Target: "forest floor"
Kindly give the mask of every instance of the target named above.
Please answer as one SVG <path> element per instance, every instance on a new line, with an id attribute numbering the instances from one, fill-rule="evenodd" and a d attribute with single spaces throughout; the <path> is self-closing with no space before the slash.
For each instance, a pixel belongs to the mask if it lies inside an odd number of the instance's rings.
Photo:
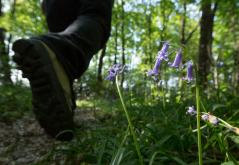
<path id="1" fill-rule="evenodd" d="M 16 86 L 5 87 L 0 88 L 0 165 L 69 165 L 110 164 L 115 163 L 129 165 L 137 165 L 139 164 L 133 140 L 130 135 L 128 124 L 119 100 L 115 99 L 108 99 L 95 97 L 77 100 L 77 109 L 74 116 L 77 127 L 75 134 L 75 138 L 69 142 L 60 142 L 47 136 L 44 131 L 39 125 L 31 111 L 31 95 L 29 89 Z M 197 134 L 193 131 L 196 127 L 196 118 L 185 115 L 186 107 L 192 104 L 192 100 L 177 101 L 173 94 L 169 99 L 164 109 L 162 101 L 148 103 L 137 95 L 131 96 L 125 94 L 125 98 L 132 122 L 137 130 L 137 137 L 144 160 L 145 164 L 168 164 L 173 165 L 184 164 L 194 165 L 198 163 L 197 155 Z M 238 164 L 239 157 L 238 156 L 239 140 L 238 136 L 220 125 L 216 126 L 202 122 L 206 126 L 202 131 L 202 140 L 204 153 L 204 164 L 211 165 L 219 164 L 228 165 Z M 221 117 L 231 124 L 238 127 L 239 108 L 238 98 L 228 94 L 224 101 L 229 104 L 222 105 L 214 99 L 203 101 L 206 103 L 208 111 L 216 115 Z"/>
<path id="2" fill-rule="evenodd" d="M 49 137 L 45 134 L 43 129 L 39 125 L 35 119 L 33 114 L 28 113 L 22 117 L 22 118 L 12 122 L 4 122 L 0 121 L 0 165 L 25 165 L 34 164 L 46 158 L 49 153 L 55 145 L 60 145 L 62 142 L 57 141 Z M 79 123 L 76 124 L 85 124 L 96 120 L 94 113 L 90 110 L 76 110 L 75 115 L 75 121 Z M 65 157 L 60 155 L 58 159 L 57 164 Z"/>

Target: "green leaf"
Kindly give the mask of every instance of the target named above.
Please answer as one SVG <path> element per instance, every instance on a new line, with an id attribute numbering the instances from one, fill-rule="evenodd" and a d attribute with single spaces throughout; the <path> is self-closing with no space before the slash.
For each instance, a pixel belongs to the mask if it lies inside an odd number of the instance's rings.
<path id="1" fill-rule="evenodd" d="M 236 165 L 231 161 L 227 162 L 225 162 L 220 165 Z"/>
<path id="2" fill-rule="evenodd" d="M 230 135 L 232 136 L 229 136 L 231 140 L 237 144 L 239 144 L 239 136 L 234 135 Z"/>
<path id="3" fill-rule="evenodd" d="M 111 165 L 119 165 L 121 163 L 125 150 L 125 148 L 119 148 L 119 151 L 118 149 L 117 153 L 113 159 L 111 163 Z"/>
<path id="4" fill-rule="evenodd" d="M 213 105 L 212 111 L 214 111 L 219 108 L 227 108 L 227 106 L 222 104 L 217 104 Z"/>

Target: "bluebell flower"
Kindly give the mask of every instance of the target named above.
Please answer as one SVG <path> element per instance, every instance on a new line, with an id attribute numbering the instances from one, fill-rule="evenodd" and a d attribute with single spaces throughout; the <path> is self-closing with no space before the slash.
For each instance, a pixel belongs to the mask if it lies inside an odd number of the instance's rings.
<path id="1" fill-rule="evenodd" d="M 121 64 L 116 64 L 114 65 L 110 68 L 108 72 L 108 77 L 107 75 L 106 80 L 108 80 L 113 81 L 117 75 L 118 74 L 121 72 L 122 72 L 123 68 Z"/>
<path id="2" fill-rule="evenodd" d="M 209 122 L 213 125 L 218 125 L 220 121 L 219 121 L 217 117 L 210 115 L 209 118 Z"/>
<path id="3" fill-rule="evenodd" d="M 168 53 L 169 43 L 167 42 L 166 41 L 163 45 L 162 49 L 158 52 L 157 60 L 158 59 L 168 61 L 168 55 L 167 51 Z"/>
<path id="4" fill-rule="evenodd" d="M 202 120 L 204 121 L 208 121 L 209 119 L 209 115 L 207 114 L 203 114 L 201 117 Z"/>
<path id="5" fill-rule="evenodd" d="M 190 60 L 189 62 L 187 62 L 186 66 L 187 64 L 187 73 L 186 77 L 185 77 L 182 79 L 189 81 L 187 82 L 191 82 L 193 79 L 193 64 Z"/>
<path id="6" fill-rule="evenodd" d="M 180 49 L 177 53 L 174 60 L 173 64 L 169 65 L 172 67 L 179 68 L 180 65 L 182 61 L 182 50 Z"/>
<path id="7" fill-rule="evenodd" d="M 156 61 L 156 62 L 152 70 L 148 71 L 148 74 L 146 75 L 151 76 L 153 75 L 156 76 L 160 73 L 158 72 L 161 62 L 163 61 L 158 58 Z"/>
<path id="8" fill-rule="evenodd" d="M 187 114 L 193 116 L 195 116 L 197 113 L 194 107 L 195 106 L 190 106 L 192 107 L 189 107 L 186 113 Z"/>
<path id="9" fill-rule="evenodd" d="M 150 76 L 157 76 L 159 73 L 159 68 L 162 62 L 162 60 L 168 61 L 166 60 L 168 60 L 167 53 L 169 46 L 168 42 L 165 42 L 162 48 L 158 53 L 156 61 L 154 66 L 152 70 L 148 71 L 147 75 Z"/>

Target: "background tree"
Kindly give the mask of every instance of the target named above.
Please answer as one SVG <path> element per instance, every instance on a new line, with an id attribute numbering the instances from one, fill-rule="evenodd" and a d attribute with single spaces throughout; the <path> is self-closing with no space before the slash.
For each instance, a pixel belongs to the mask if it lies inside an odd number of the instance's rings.
<path id="1" fill-rule="evenodd" d="M 6 29 L 4 27 L 0 27 L 0 81 L 4 84 L 10 84 L 12 83 L 11 76 L 11 70 L 9 62 L 9 58 L 8 45 L 6 45 L 6 43 L 10 44 L 9 41 L 11 38 L 10 36 L 8 41 L 8 38 L 7 40 Z M 3 5 L 2 0 L 0 0 L 0 17 L 3 17 Z M 13 7 L 14 9 L 15 4 L 15 2 Z"/>
<path id="2" fill-rule="evenodd" d="M 213 33 L 213 29 L 214 19 L 215 13 L 217 9 L 217 2 L 214 3 L 210 0 L 202 0 L 201 4 L 202 14 L 202 15 L 200 23 L 200 32 L 199 51 L 198 65 L 199 69 L 199 78 L 200 84 L 206 87 L 208 83 L 208 81 L 207 77 L 210 71 L 210 67 L 212 64 L 213 63 L 212 58 L 212 53 Z"/>

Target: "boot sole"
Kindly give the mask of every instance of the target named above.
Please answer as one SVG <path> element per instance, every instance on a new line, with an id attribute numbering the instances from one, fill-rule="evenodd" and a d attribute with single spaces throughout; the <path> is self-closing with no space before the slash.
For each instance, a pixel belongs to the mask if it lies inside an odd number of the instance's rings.
<path id="1" fill-rule="evenodd" d="M 59 140 L 66 141 L 71 140 L 73 137 L 74 124 L 72 111 L 69 107 L 66 100 L 63 89 L 59 81 L 51 60 L 48 54 L 49 53 L 44 45 L 40 41 L 31 39 L 30 40 L 22 39 L 17 41 L 13 45 L 13 49 L 15 54 L 12 59 L 18 64 L 19 68 L 23 72 L 23 76 L 29 79 L 32 92 L 32 97 L 33 111 L 35 115 L 41 126 L 45 129 L 46 133 L 55 138 Z"/>

